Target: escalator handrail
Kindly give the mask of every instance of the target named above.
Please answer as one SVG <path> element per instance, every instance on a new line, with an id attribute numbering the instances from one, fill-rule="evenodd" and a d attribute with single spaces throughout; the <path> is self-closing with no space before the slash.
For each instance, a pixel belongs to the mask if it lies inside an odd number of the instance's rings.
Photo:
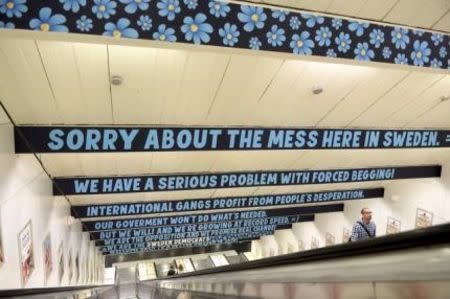
<path id="1" fill-rule="evenodd" d="M 341 244 L 288 254 L 272 257 L 231 265 L 217 267 L 188 273 L 184 273 L 172 276 L 169 278 L 159 278 L 155 280 L 164 280 L 190 277 L 195 276 L 217 274 L 227 272 L 251 270 L 269 267 L 283 266 L 303 263 L 315 261 L 320 261 L 369 254 L 385 253 L 392 251 L 440 245 L 450 244 L 450 224 L 443 224 L 426 228 L 413 230 L 362 241 Z"/>

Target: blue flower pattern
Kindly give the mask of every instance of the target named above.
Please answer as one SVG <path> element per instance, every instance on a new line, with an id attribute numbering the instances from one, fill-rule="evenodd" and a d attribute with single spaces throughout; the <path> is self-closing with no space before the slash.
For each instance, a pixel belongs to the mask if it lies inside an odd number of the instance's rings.
<path id="1" fill-rule="evenodd" d="M 192 41 L 196 44 L 207 43 L 210 41 L 210 35 L 213 31 L 213 27 L 208 23 L 206 23 L 207 18 L 205 14 L 199 13 L 193 18 L 189 16 L 184 18 L 184 25 L 182 25 L 181 30 L 185 35 L 185 39 L 188 41 Z"/>
<path id="2" fill-rule="evenodd" d="M 369 44 L 365 42 L 363 43 L 358 43 L 357 46 L 354 51 L 356 61 L 357 60 L 364 61 L 368 61 L 374 58 L 374 52 L 373 50 L 369 48 Z"/>
<path id="3" fill-rule="evenodd" d="M 388 47 L 384 47 L 383 50 L 382 54 L 385 59 L 391 58 L 390 57 L 392 53 L 391 49 Z"/>
<path id="4" fill-rule="evenodd" d="M 157 3 L 157 6 L 159 10 L 159 15 L 163 17 L 167 17 L 168 20 L 171 21 L 175 19 L 176 14 L 180 13 L 181 10 L 179 1 L 177 0 L 162 0 Z"/>
<path id="5" fill-rule="evenodd" d="M 188 9 L 193 10 L 197 8 L 198 4 L 198 0 L 184 0 L 184 2 Z"/>
<path id="6" fill-rule="evenodd" d="M 89 32 L 93 27 L 93 21 L 85 15 L 83 15 L 76 21 L 77 27 L 80 31 L 85 32 Z"/>
<path id="7" fill-rule="evenodd" d="M 306 21 L 306 26 L 310 28 L 314 27 L 317 24 L 323 24 L 325 20 L 324 17 L 307 14 L 302 14 L 302 16 Z"/>
<path id="8" fill-rule="evenodd" d="M 408 64 L 408 59 L 405 54 L 401 53 L 398 53 L 394 61 L 395 61 L 395 64 L 401 64 L 405 65 Z"/>
<path id="9" fill-rule="evenodd" d="M 435 58 L 430 62 L 430 66 L 433 68 L 442 68 L 443 64 L 442 62 Z"/>
<path id="10" fill-rule="evenodd" d="M 111 16 L 116 14 L 116 10 L 117 4 L 115 1 L 109 0 L 94 0 L 94 4 L 92 7 L 92 11 L 96 16 L 99 19 L 109 19 L 110 17 Z"/>
<path id="11" fill-rule="evenodd" d="M 370 44 L 374 45 L 376 47 L 374 48 L 379 48 L 384 41 L 384 32 L 383 32 L 379 29 L 374 29 L 370 34 Z"/>
<path id="12" fill-rule="evenodd" d="M 428 47 L 428 43 L 429 42 L 416 40 L 413 45 L 414 50 L 413 50 L 411 54 L 411 58 L 416 66 L 423 66 L 424 64 L 429 62 L 429 57 L 431 53 L 431 49 Z"/>
<path id="13" fill-rule="evenodd" d="M 58 14 L 52 15 L 52 9 L 48 7 L 45 7 L 39 10 L 39 18 L 35 18 L 30 20 L 29 24 L 30 28 L 36 31 L 42 31 L 46 32 L 50 31 L 57 32 L 67 32 L 69 28 L 63 24 L 67 21 L 64 15 Z"/>
<path id="14" fill-rule="evenodd" d="M 223 28 L 219 29 L 219 34 L 223 39 L 223 44 L 227 46 L 234 46 L 234 44 L 238 42 L 238 38 L 240 34 L 241 33 L 237 30 L 237 26 L 233 24 L 233 25 L 229 23 L 226 23 Z"/>
<path id="15" fill-rule="evenodd" d="M 342 26 L 342 19 L 338 18 L 333 18 L 332 21 L 332 27 L 336 29 L 340 29 Z"/>
<path id="16" fill-rule="evenodd" d="M 283 22 L 286 20 L 286 16 L 289 15 L 289 12 L 284 10 L 277 9 L 272 11 L 272 16 L 274 19 L 278 19 L 278 21 Z"/>
<path id="17" fill-rule="evenodd" d="M 392 40 L 391 40 L 397 49 L 405 49 L 410 40 L 408 34 L 408 30 L 404 28 L 398 28 L 396 27 L 391 33 Z"/>
<path id="18" fill-rule="evenodd" d="M 281 46 L 286 39 L 284 29 L 280 28 L 276 25 L 273 25 L 270 31 L 268 31 L 266 35 L 267 37 L 267 42 L 273 46 L 274 47 Z"/>
<path id="19" fill-rule="evenodd" d="M 438 33 L 433 33 L 431 37 L 431 39 L 433 42 L 435 46 L 437 46 L 443 42 L 443 35 Z"/>
<path id="20" fill-rule="evenodd" d="M 264 23 L 267 18 L 267 16 L 264 12 L 264 11 L 261 7 L 242 5 L 241 8 L 241 12 L 238 13 L 238 19 L 243 23 L 245 23 L 244 28 L 244 30 L 248 32 L 252 32 L 255 28 L 259 29 L 263 28 L 265 23 Z"/>
<path id="21" fill-rule="evenodd" d="M 292 16 L 290 19 L 289 23 L 291 28 L 294 30 L 298 30 L 300 28 L 301 22 L 298 16 Z"/>
<path id="22" fill-rule="evenodd" d="M 154 40 L 157 40 L 167 42 L 175 42 L 177 39 L 175 34 L 175 30 L 172 28 L 167 28 L 165 24 L 161 24 L 160 26 L 159 24 L 157 31 L 153 33 L 152 37 L 153 37 Z"/>
<path id="23" fill-rule="evenodd" d="M 414 35 L 419 36 L 417 37 L 422 37 L 424 33 L 424 31 L 416 29 L 413 29 L 412 31 Z"/>
<path id="24" fill-rule="evenodd" d="M 125 8 L 125 12 L 129 14 L 134 14 L 138 9 L 144 11 L 148 9 L 150 0 L 119 0 L 121 3 L 126 5 Z"/>
<path id="25" fill-rule="evenodd" d="M 414 30 L 405 28 L 330 17 L 313 14 L 265 8 L 256 4 L 242 5 L 224 0 L 38 0 L 0 0 L 0 28 L 68 32 L 133 38 L 152 39 L 163 41 L 213 45 L 265 51 L 288 52 L 299 54 L 311 55 L 410 65 L 421 67 L 432 67 L 450 70 L 449 61 L 450 35 L 439 32 L 434 33 L 418 29 Z"/>
<path id="26" fill-rule="evenodd" d="M 131 21 L 125 18 L 120 18 L 117 22 L 117 23 L 110 22 L 106 24 L 104 28 L 105 30 L 106 31 L 102 34 L 105 36 L 116 37 L 121 38 L 119 37 L 132 38 L 138 38 L 138 33 L 135 29 L 131 28 L 129 28 Z"/>
<path id="27" fill-rule="evenodd" d="M 210 0 L 208 6 L 210 10 L 210 14 L 214 15 L 217 18 L 224 17 L 228 16 L 227 15 L 231 10 L 230 6 L 227 4 L 223 2 L 214 0 Z"/>
<path id="28" fill-rule="evenodd" d="M 144 31 L 149 31 L 152 27 L 152 19 L 147 15 L 142 15 L 137 22 L 137 25 L 140 26 L 141 30 Z"/>
<path id="29" fill-rule="evenodd" d="M 327 57 L 331 57 L 333 58 L 337 57 L 337 55 L 335 51 L 333 50 L 335 49 L 328 49 L 326 55 Z"/>
<path id="30" fill-rule="evenodd" d="M 337 44 L 339 53 L 340 52 L 347 53 L 347 52 L 350 48 L 350 46 L 352 42 L 348 33 L 341 32 L 338 37 L 335 38 L 335 43 Z"/>
<path id="31" fill-rule="evenodd" d="M 253 50 L 260 50 L 261 46 L 262 46 L 262 42 L 256 37 L 251 37 L 253 38 L 250 38 L 249 44 L 249 48 Z"/>
<path id="32" fill-rule="evenodd" d="M 440 48 L 439 53 L 440 58 L 443 58 L 447 56 L 447 51 L 446 46 L 445 48 L 444 46 Z"/>
<path id="33" fill-rule="evenodd" d="M 315 41 L 318 42 L 319 46 L 327 46 L 327 47 L 331 44 L 331 40 L 332 34 L 329 28 L 327 27 L 321 27 L 320 29 L 316 31 L 316 34 Z"/>
<path id="34" fill-rule="evenodd" d="M 365 22 L 352 22 L 348 25 L 348 29 L 351 31 L 356 33 L 356 36 L 361 37 L 364 33 L 365 29 L 369 27 L 369 23 Z"/>
<path id="35" fill-rule="evenodd" d="M 14 29 L 15 27 L 15 25 L 13 23 L 9 22 L 5 23 L 1 21 L 0 22 L 0 29 Z"/>
<path id="36" fill-rule="evenodd" d="M 59 0 L 60 3 L 63 3 L 63 9 L 67 11 L 77 12 L 79 11 L 81 6 L 85 6 L 86 4 L 86 0 Z"/>
<path id="37" fill-rule="evenodd" d="M 28 10 L 26 3 L 27 0 L 0 0 L 0 13 L 5 15 L 9 18 L 15 17 L 20 18 L 21 18 L 24 12 L 25 14 Z"/>
<path id="38" fill-rule="evenodd" d="M 293 35 L 290 44 L 290 46 L 295 54 L 310 55 L 312 54 L 312 48 L 314 47 L 314 43 L 310 38 L 309 40 L 310 35 L 308 31 L 303 31 L 300 35 L 296 34 Z"/>

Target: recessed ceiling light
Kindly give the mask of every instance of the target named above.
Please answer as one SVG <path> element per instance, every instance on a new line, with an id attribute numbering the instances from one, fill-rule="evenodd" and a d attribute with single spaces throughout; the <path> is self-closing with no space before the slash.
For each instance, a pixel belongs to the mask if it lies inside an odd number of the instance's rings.
<path id="1" fill-rule="evenodd" d="M 323 87 L 320 85 L 314 85 L 312 89 L 312 91 L 314 95 L 318 95 L 322 93 L 323 91 Z"/>
<path id="2" fill-rule="evenodd" d="M 120 76 L 114 75 L 116 76 L 112 76 L 111 79 L 111 84 L 114 85 L 118 86 L 122 84 L 123 80 L 124 79 Z"/>

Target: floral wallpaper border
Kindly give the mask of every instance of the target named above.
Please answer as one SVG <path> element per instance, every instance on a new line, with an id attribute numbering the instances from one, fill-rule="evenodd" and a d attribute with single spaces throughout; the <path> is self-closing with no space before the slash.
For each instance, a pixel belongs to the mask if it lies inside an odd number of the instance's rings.
<path id="1" fill-rule="evenodd" d="M 450 36 L 442 34 L 376 24 L 267 8 L 251 5 L 242 5 L 213 0 L 16 0 L 0 0 L 0 29 L 20 29 L 77 33 L 108 36 L 115 38 L 133 38 L 208 45 L 246 49 L 332 57 L 436 68 L 450 70 Z"/>

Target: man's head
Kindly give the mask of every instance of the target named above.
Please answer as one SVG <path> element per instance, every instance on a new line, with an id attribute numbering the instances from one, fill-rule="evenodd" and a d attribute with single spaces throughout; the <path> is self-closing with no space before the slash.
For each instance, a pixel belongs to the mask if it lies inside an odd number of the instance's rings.
<path id="1" fill-rule="evenodd" d="M 372 211 L 368 208 L 363 208 L 361 211 L 362 219 L 365 223 L 369 223 L 371 221 L 372 217 Z"/>

